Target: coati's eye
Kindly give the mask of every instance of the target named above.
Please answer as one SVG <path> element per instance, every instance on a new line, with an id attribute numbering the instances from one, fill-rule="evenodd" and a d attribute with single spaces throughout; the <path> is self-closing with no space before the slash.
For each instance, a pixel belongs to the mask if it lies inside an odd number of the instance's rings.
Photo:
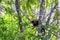
<path id="1" fill-rule="evenodd" d="M 36 25 L 37 27 L 38 25 L 38 20 L 32 20 L 31 22 L 35 28 Z"/>

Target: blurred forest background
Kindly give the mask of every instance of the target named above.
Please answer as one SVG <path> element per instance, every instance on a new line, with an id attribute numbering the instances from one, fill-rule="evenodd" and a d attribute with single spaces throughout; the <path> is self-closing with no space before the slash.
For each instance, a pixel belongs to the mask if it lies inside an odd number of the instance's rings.
<path id="1" fill-rule="evenodd" d="M 0 40 L 60 40 L 60 0 L 0 0 Z"/>

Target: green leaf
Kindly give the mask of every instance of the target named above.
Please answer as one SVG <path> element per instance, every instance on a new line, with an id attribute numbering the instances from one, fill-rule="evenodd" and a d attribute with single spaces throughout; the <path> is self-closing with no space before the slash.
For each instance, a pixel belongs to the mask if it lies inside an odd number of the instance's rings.
<path id="1" fill-rule="evenodd" d="M 57 37 L 55 36 L 53 36 L 51 40 L 57 40 Z"/>
<path id="2" fill-rule="evenodd" d="M 3 0 L 0 0 L 0 4 L 2 1 Z"/>
<path id="3" fill-rule="evenodd" d="M 10 8 L 8 6 L 6 9 L 5 7 L 6 14 L 11 14 L 15 11 Z"/>

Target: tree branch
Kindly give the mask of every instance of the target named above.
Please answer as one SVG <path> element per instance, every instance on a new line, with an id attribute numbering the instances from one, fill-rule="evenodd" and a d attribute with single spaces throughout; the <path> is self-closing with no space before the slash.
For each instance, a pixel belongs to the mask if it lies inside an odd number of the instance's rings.
<path id="1" fill-rule="evenodd" d="M 46 25 L 49 24 L 50 18 L 52 14 L 52 13 L 54 10 L 55 9 L 56 9 L 58 3 L 56 3 L 56 4 L 52 9 L 51 7 L 51 12 L 48 14 L 50 14 L 47 20 Z"/>

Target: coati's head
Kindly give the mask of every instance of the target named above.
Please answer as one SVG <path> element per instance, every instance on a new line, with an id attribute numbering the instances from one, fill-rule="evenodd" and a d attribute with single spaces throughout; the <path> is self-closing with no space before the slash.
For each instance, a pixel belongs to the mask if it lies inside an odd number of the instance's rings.
<path id="1" fill-rule="evenodd" d="M 38 20 L 32 20 L 31 22 L 35 28 L 36 25 L 37 27 L 38 25 Z"/>

